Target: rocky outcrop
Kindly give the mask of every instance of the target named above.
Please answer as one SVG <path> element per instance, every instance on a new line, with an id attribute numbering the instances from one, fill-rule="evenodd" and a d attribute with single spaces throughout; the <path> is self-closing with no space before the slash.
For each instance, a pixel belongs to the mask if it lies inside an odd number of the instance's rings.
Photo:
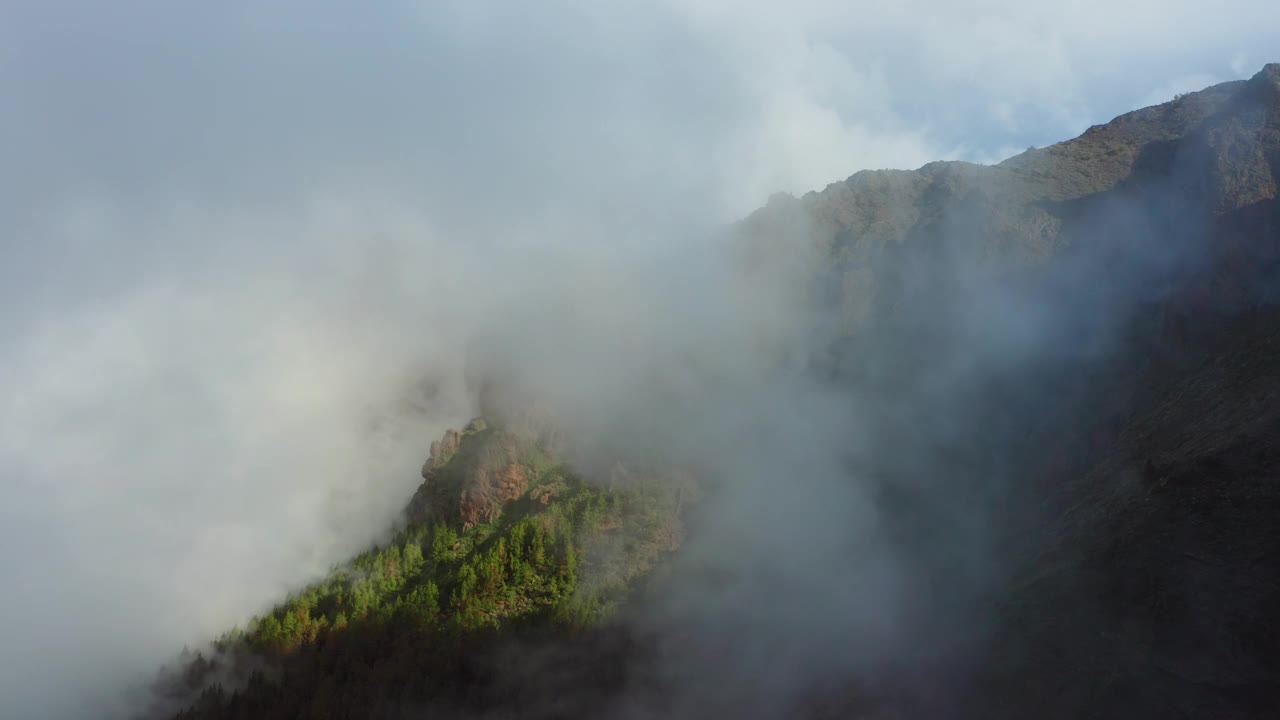
<path id="1" fill-rule="evenodd" d="M 530 463 L 546 451 L 513 433 L 492 428 L 482 419 L 475 419 L 460 432 L 449 429 L 440 440 L 432 442 L 429 457 L 422 470 L 424 482 L 409 505 L 410 520 L 421 521 L 428 518 L 456 524 L 466 529 L 480 523 L 496 520 L 506 505 L 520 498 L 528 490 L 533 473 Z"/>
<path id="2" fill-rule="evenodd" d="M 460 447 L 462 437 L 460 433 L 451 429 L 446 431 L 442 439 L 431 443 L 429 457 L 422 470 L 423 479 L 430 479 L 433 472 L 443 467 Z"/>
<path id="3" fill-rule="evenodd" d="M 457 507 L 458 516 L 465 530 L 479 523 L 493 521 L 497 518 L 506 504 L 517 499 L 526 491 L 529 482 L 528 471 L 518 461 L 500 462 L 497 466 L 482 465 L 473 469 L 460 495 Z"/>

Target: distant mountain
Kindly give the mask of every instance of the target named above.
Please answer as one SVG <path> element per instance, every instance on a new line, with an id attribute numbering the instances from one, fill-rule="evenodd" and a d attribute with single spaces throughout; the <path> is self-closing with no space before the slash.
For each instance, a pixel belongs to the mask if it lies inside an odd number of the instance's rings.
<path id="1" fill-rule="evenodd" d="M 1082 246 L 1117 245 L 1108 252 L 1209 252 L 1220 262 L 1254 265 L 1251 252 L 1263 255 L 1254 272 L 1270 271 L 1273 250 L 1249 239 L 1274 232 L 1278 139 L 1277 108 L 1280 101 L 1280 64 L 1271 64 L 1248 81 L 1229 82 L 1184 95 L 1171 102 L 1125 114 L 1070 141 L 1027 151 L 992 167 L 960 162 L 935 162 L 913 171 L 889 170 L 864 171 L 798 199 L 780 194 L 741 223 L 744 231 L 759 238 L 794 236 L 798 227 L 823 250 L 822 269 L 836 286 L 834 294 L 852 326 L 884 315 L 914 289 L 904 286 L 904 268 L 917 269 L 922 262 L 939 264 L 942 275 L 955 275 L 954 263 L 999 271 L 1039 265 Z M 1214 236 L 1207 249 L 1182 247 L 1165 237 L 1168 232 L 1180 238 L 1205 231 Z M 1125 219 L 1107 212 L 1123 207 Z"/>
<path id="2" fill-rule="evenodd" d="M 791 256 L 806 257 L 812 311 L 822 335 L 808 369 L 830 392 L 878 418 L 866 441 L 849 450 L 849 475 L 875 487 L 884 528 L 912 575 L 913 657 L 874 677 L 816 678 L 791 717 L 1144 717 L 1280 717 L 1280 255 L 1280 65 L 1269 65 L 1250 80 L 1217 85 L 1091 128 L 1076 139 L 986 166 L 948 162 L 909 171 L 865 171 L 799 199 L 781 195 L 734 227 L 751 271 Z M 668 699 L 670 715 L 690 714 L 662 667 L 678 651 L 714 682 L 716 662 L 689 650 L 681 623 L 633 625 L 626 618 L 680 577 L 662 570 L 697 527 L 688 508 L 718 498 L 686 469 L 620 462 L 583 469 L 544 421 L 491 426 L 492 418 L 446 436 L 434 448 L 396 539 L 344 565 L 161 682 L 157 711 L 185 718 L 362 717 L 596 717 L 620 713 L 630 692 Z M 734 717 L 774 716 L 757 701 L 769 687 L 741 682 L 700 709 Z M 981 563 L 953 548 L 957 536 L 981 536 Z"/>

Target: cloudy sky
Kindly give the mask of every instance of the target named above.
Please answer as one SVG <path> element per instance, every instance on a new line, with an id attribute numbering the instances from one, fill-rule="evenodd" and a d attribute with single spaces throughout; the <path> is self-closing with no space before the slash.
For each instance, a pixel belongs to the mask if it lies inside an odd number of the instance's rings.
<path id="1" fill-rule="evenodd" d="M 377 535 L 413 488 L 429 439 L 469 412 L 464 391 L 446 382 L 432 395 L 417 384 L 426 373 L 453 378 L 460 336 L 479 313 L 500 311 L 526 276 L 564 267 L 560 260 L 647 252 L 760 206 L 771 192 L 818 189 L 864 168 L 913 167 L 940 158 L 988 162 L 1069 137 L 1127 110 L 1221 81 L 1246 77 L 1280 56 L 1280 4 L 1259 0 L 1040 3 L 1026 0 L 866 2 L 694 0 L 518 3 L 390 0 L 367 7 L 321 0 L 200 3 L 9 1 L 0 6 L 0 424 L 0 576 L 6 579 L 0 623 L 0 698 L 21 717 L 74 717 L 180 648 L 237 622 Z"/>

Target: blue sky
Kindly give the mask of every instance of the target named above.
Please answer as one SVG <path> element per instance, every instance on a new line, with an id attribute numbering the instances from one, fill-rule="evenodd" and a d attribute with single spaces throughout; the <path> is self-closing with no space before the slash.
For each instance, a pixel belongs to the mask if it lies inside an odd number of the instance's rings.
<path id="1" fill-rule="evenodd" d="M 671 245 L 695 229 L 741 216 L 779 190 L 802 194 L 866 168 L 913 167 L 940 158 L 988 161 L 1066 138 L 1128 110 L 1219 81 L 1246 77 L 1280 56 L 1280 2 L 1005 2 L 731 2 L 727 0 L 507 3 L 483 1 L 112 3 L 15 0 L 0 10 L 0 352 L 0 571 L 10 582 L 0 629 L 0 695 L 25 718 L 69 716 L 162 660 L 168 651 L 237 622 L 377 535 L 416 483 L 416 468 L 432 435 L 466 414 L 465 398 L 451 396 L 426 420 L 404 412 L 403 399 L 422 367 L 455 369 L 459 333 L 482 312 L 502 312 L 479 288 L 514 286 L 555 269 L 523 260 L 552 251 L 590 263 L 619 249 Z"/>

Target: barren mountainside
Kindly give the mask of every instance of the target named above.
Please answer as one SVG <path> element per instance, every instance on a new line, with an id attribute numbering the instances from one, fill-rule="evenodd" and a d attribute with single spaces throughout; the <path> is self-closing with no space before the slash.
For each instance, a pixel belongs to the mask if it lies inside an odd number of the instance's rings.
<path id="1" fill-rule="evenodd" d="M 842 467 L 876 507 L 878 536 L 909 571 L 898 579 L 895 615 L 906 628 L 876 666 L 842 662 L 840 650 L 801 659 L 827 671 L 788 682 L 786 707 L 763 702 L 770 683 L 734 676 L 736 639 L 754 632 L 751 626 L 706 627 L 701 615 L 661 605 L 672 585 L 690 578 L 682 553 L 699 545 L 699 521 L 731 492 L 664 458 L 580 464 L 572 442 L 537 419 L 521 424 L 482 418 L 432 444 L 419 487 L 393 540 L 338 569 L 164 680 L 156 712 L 185 718 L 388 717 L 670 717 L 1259 718 L 1280 716 L 1280 281 L 1280 65 L 1272 64 L 1247 81 L 1225 83 L 1119 117 L 1074 139 L 987 166 L 942 161 L 914 170 L 869 170 L 799 198 L 780 195 L 733 228 L 755 271 L 788 256 L 804 256 L 816 338 L 806 370 L 825 394 L 876 420 L 850 436 Z M 753 601 L 765 617 L 793 590 L 784 575 Z M 784 539 L 798 521 L 781 501 L 762 537 Z M 789 481 L 781 476 L 769 491 L 784 497 Z M 723 583 L 708 570 L 698 582 Z"/>

